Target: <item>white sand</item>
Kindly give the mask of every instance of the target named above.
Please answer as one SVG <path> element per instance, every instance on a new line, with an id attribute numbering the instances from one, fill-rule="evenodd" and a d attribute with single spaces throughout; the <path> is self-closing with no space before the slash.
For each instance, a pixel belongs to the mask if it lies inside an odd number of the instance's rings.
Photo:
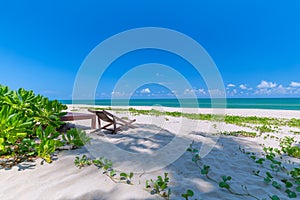
<path id="1" fill-rule="evenodd" d="M 217 184 L 209 180 L 205 176 L 201 175 L 200 171 L 192 161 L 192 155 L 185 151 L 189 144 L 194 140 L 195 147 L 199 149 L 202 156 L 201 163 L 211 167 L 210 176 L 217 180 L 223 175 L 232 176 L 231 186 L 236 192 L 244 193 L 239 185 L 246 185 L 249 191 L 260 199 L 267 198 L 267 194 L 275 194 L 284 199 L 288 199 L 283 191 L 280 192 L 269 184 L 264 183 L 263 179 L 253 175 L 252 170 L 264 170 L 244 154 L 239 151 L 239 146 L 250 151 L 260 154 L 262 150 L 261 144 L 268 146 L 278 146 L 278 140 L 268 137 L 265 141 L 263 137 L 269 134 L 280 138 L 289 135 L 295 136 L 299 142 L 299 135 L 293 135 L 289 130 L 300 131 L 296 128 L 282 127 L 279 133 L 270 133 L 254 138 L 213 135 L 217 132 L 244 130 L 253 132 L 253 129 L 231 125 L 227 125 L 223 123 L 217 124 L 215 129 L 212 122 L 189 120 L 183 118 L 146 116 L 131 116 L 126 113 L 117 113 L 118 116 L 125 116 L 136 119 L 135 128 L 122 131 L 115 135 L 111 135 L 101 131 L 93 132 L 90 128 L 90 120 L 76 121 L 76 125 L 86 130 L 93 139 L 91 144 L 82 149 L 59 152 L 55 161 L 51 164 L 40 165 L 40 160 L 28 165 L 24 163 L 9 170 L 0 170 L 0 199 L 6 200 L 25 199 L 126 199 L 160 199 L 159 195 L 152 195 L 144 189 L 146 179 L 154 179 L 165 172 L 169 173 L 170 181 L 169 186 L 172 191 L 171 199 L 182 199 L 180 195 L 190 188 L 196 193 L 192 199 L 218 200 L 223 199 L 252 199 L 254 198 L 232 195 L 225 190 L 219 188 Z M 85 167 L 81 169 L 76 168 L 74 164 L 75 157 L 84 154 L 95 157 L 103 156 L 113 161 L 115 170 L 135 173 L 132 185 L 121 183 L 115 183 L 94 166 Z M 300 118 L 300 111 L 288 111 L 245 109 L 226 109 L 225 114 L 248 116 L 260 116 L 284 118 Z M 166 108 L 155 108 L 164 111 L 178 111 L 194 113 L 200 110 L 190 109 Z M 79 105 L 69 106 L 70 111 L 76 109 L 80 112 L 87 112 L 86 108 L 81 110 Z M 212 113 L 212 109 L 200 109 L 201 113 Z M 139 109 L 150 109 L 154 107 L 135 107 Z M 292 161 L 300 164 L 298 158 Z"/>

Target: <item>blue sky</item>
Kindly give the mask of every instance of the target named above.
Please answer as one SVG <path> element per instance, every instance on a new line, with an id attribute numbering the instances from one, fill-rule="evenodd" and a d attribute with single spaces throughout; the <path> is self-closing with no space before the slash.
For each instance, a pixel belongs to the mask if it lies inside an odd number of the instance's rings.
<path id="1" fill-rule="evenodd" d="M 220 71 L 228 97 L 300 97 L 300 11 L 300 2 L 296 0 L 285 1 L 233 0 L 224 1 L 220 0 L 163 1 L 159 0 L 114 1 L 36 1 L 0 1 L 0 84 L 6 85 L 14 89 L 23 87 L 55 99 L 71 99 L 76 74 L 85 58 L 99 43 L 116 34 L 130 29 L 144 27 L 162 27 L 178 31 L 192 38 L 202 45 L 211 57 Z M 142 85 L 136 89 L 133 95 L 138 98 L 167 98 L 174 97 L 175 92 L 179 97 L 187 97 L 194 92 L 200 97 L 208 97 L 209 92 L 205 83 L 201 77 L 187 62 L 171 53 L 153 49 L 147 49 L 139 51 L 132 52 L 122 56 L 111 64 L 101 78 L 96 93 L 96 98 L 109 98 L 112 93 L 120 98 L 128 97 L 127 91 L 115 91 L 114 87 L 120 78 L 135 66 L 147 63 L 162 63 L 175 69 L 183 75 L 191 84 L 191 88 L 180 88 L 176 92 L 159 83 L 155 84 Z M 176 81 L 170 77 L 165 77 L 166 80 L 172 80 L 176 88 Z M 157 76 L 167 76 L 158 72 L 154 72 Z M 147 75 L 145 73 L 136 76 L 140 78 Z"/>

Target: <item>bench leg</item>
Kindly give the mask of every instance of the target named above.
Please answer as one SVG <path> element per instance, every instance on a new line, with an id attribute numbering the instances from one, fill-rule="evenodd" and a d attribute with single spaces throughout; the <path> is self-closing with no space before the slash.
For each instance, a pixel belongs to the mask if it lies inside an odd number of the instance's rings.
<path id="1" fill-rule="evenodd" d="M 96 129 L 96 116 L 94 116 L 93 118 L 92 116 L 91 127 L 92 129 Z"/>

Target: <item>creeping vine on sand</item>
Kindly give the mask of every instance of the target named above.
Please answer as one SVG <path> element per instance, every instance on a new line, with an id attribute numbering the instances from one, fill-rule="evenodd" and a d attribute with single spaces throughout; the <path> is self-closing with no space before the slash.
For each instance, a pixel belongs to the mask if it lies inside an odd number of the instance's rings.
<path id="1" fill-rule="evenodd" d="M 111 166 L 113 165 L 111 161 L 103 157 L 101 157 L 97 159 L 92 159 L 86 156 L 87 155 L 82 155 L 82 157 L 77 156 L 74 161 L 75 166 L 79 168 L 80 169 L 83 167 L 87 166 L 94 165 L 103 171 L 103 175 L 104 174 L 110 178 L 113 182 L 118 183 L 126 183 L 132 185 L 132 179 L 134 175 L 133 172 L 128 173 L 122 172 L 118 172 Z"/>
<path id="2" fill-rule="evenodd" d="M 282 191 L 286 194 L 288 198 L 297 198 L 300 192 L 300 168 L 294 166 L 289 170 L 282 164 L 282 160 L 284 155 L 292 157 L 298 157 L 299 147 L 297 146 L 293 146 L 294 141 L 295 142 L 294 138 L 289 137 L 285 137 L 280 140 L 279 148 L 268 147 L 264 147 L 263 149 L 265 153 L 263 158 L 257 156 L 252 152 L 248 152 L 244 149 L 240 148 L 241 152 L 247 155 L 254 161 L 265 171 L 264 174 L 259 170 L 253 170 L 253 175 L 257 176 L 262 178 L 265 183 L 271 185 L 278 190 Z M 279 197 L 275 195 L 271 196 L 268 196 L 272 199 L 279 199 Z M 282 174 L 286 174 L 286 176 L 282 178 Z M 291 164 L 290 160 L 287 162 Z M 279 171 L 281 173 L 279 176 Z"/>
<path id="3" fill-rule="evenodd" d="M 211 169 L 210 166 L 206 165 L 202 165 L 200 162 L 201 158 L 198 152 L 198 149 L 194 148 L 193 143 L 192 143 L 188 149 L 186 150 L 192 154 L 192 160 L 200 170 L 200 171 L 202 175 L 206 176 L 207 179 L 215 183 L 216 185 L 217 183 L 219 187 L 225 189 L 230 193 L 234 195 L 241 196 L 247 196 L 251 197 L 255 199 L 259 199 L 259 198 L 249 193 L 249 192 L 246 186 L 241 185 L 242 189 L 245 192 L 243 193 L 239 193 L 234 191 L 231 187 L 229 182 L 233 179 L 232 178 L 231 176 L 225 176 L 227 175 L 222 176 L 220 181 L 219 181 L 215 179 L 208 175 Z"/>

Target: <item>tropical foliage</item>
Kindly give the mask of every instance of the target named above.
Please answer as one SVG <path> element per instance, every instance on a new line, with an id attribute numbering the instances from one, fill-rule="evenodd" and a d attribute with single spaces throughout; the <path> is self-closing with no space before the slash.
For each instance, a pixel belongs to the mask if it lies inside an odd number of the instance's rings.
<path id="1" fill-rule="evenodd" d="M 47 162 L 51 162 L 51 154 L 59 147 L 67 143 L 73 144 L 77 146 L 82 146 L 88 140 L 81 131 L 75 129 L 71 130 L 61 137 L 61 133 L 56 130 L 64 123 L 60 121 L 60 117 L 67 113 L 63 112 L 68 107 L 60 103 L 57 100 L 51 101 L 48 98 L 41 95 L 35 95 L 33 91 L 28 91 L 22 88 L 16 91 L 10 89 L 6 86 L 0 85 L 0 157 L 9 158 L 13 157 L 20 162 L 32 156 L 38 156 L 42 158 Z M 84 137 L 85 141 L 80 141 L 80 137 Z"/>

